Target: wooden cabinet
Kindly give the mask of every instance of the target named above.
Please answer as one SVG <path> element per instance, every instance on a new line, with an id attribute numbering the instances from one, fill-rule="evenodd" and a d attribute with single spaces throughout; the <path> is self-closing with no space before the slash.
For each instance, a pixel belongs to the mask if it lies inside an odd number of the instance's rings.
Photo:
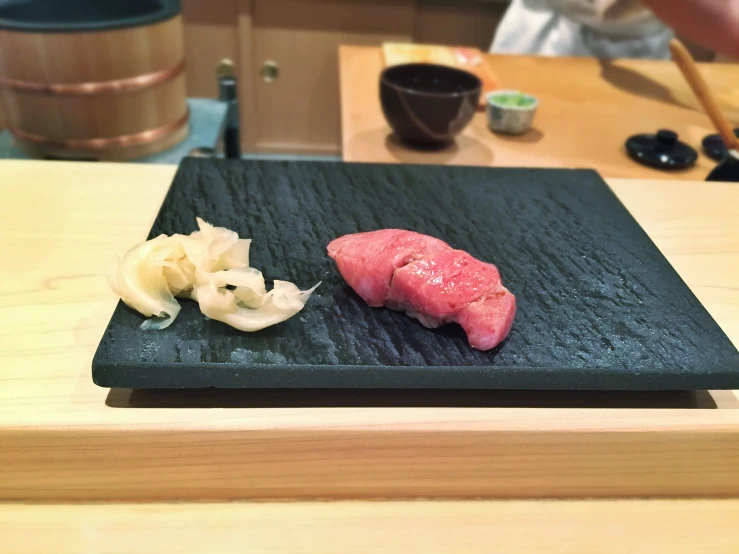
<path id="1" fill-rule="evenodd" d="M 347 1 L 343 0 L 252 0 L 251 57 L 239 59 L 241 73 L 253 75 L 252 100 L 246 123 L 246 138 L 249 149 L 270 152 L 310 152 L 338 154 L 340 146 L 340 125 L 338 59 L 339 44 L 379 44 L 385 41 L 408 41 L 412 38 L 414 7 L 412 0 Z M 270 61 L 279 73 L 275 79 L 262 78 L 260 69 Z"/>
<path id="2" fill-rule="evenodd" d="M 182 0 L 185 29 L 188 92 L 192 96 L 216 96 L 215 66 L 221 58 L 231 58 L 235 63 L 239 80 L 243 148 L 249 152 L 316 154 L 340 154 L 341 143 L 338 62 L 338 48 L 341 44 L 378 45 L 386 41 L 408 41 L 488 47 L 505 5 L 483 0 L 219 0 L 213 3 L 202 0 Z M 261 75 L 267 63 L 270 75 Z"/>
<path id="3" fill-rule="evenodd" d="M 209 97 L 214 98 L 218 95 L 215 69 L 219 61 L 225 57 L 237 61 L 240 37 L 238 30 L 239 0 L 181 0 L 181 6 L 184 26 L 185 42 L 186 76 L 188 95 L 192 97 Z"/>

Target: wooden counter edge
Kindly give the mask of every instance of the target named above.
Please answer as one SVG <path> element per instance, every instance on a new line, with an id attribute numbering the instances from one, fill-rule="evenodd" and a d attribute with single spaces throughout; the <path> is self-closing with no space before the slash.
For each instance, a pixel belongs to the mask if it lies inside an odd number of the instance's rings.
<path id="1" fill-rule="evenodd" d="M 720 412 L 702 427 L 686 423 L 685 427 L 597 430 L 597 418 L 606 416 L 607 410 L 594 410 L 594 420 L 582 422 L 582 429 L 507 430 L 472 421 L 449 428 L 351 426 L 253 429 L 96 427 L 81 429 L 0 429 L 0 500 L 41 500 L 45 501 L 116 500 L 154 501 L 174 500 L 404 498 L 433 497 L 486 498 L 683 497 L 714 497 L 739 496 L 739 423 L 730 424 Z"/>
<path id="2" fill-rule="evenodd" d="M 309 554 L 334 552 L 357 553 L 395 553 L 422 552 L 430 554 L 501 552 L 535 554 L 575 554 L 645 552 L 656 554 L 735 554 L 739 545 L 739 529 L 736 525 L 739 508 L 739 500 L 632 500 L 604 501 L 466 501 L 231 503 L 79 504 L 0 504 L 0 534 L 9 553 L 52 552 L 59 554 L 136 552 L 142 554 L 169 552 L 187 553 L 218 552 L 299 552 Z"/>

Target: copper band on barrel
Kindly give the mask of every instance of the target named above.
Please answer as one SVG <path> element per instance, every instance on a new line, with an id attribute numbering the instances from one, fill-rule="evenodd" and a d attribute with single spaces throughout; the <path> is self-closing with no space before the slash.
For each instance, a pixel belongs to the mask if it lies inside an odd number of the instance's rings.
<path id="1" fill-rule="evenodd" d="M 79 96 L 113 94 L 129 92 L 145 89 L 166 82 L 181 74 L 186 66 L 183 59 L 175 66 L 159 71 L 127 78 L 96 82 L 70 83 L 57 83 L 47 84 L 21 80 L 0 76 L 0 86 L 23 92 L 41 94 L 63 96 Z"/>
<path id="2" fill-rule="evenodd" d="M 183 116 L 177 120 L 160 127 L 131 134 L 105 138 L 77 139 L 57 140 L 20 130 L 8 124 L 8 128 L 13 135 L 21 140 L 54 147 L 72 150 L 103 150 L 113 148 L 124 148 L 142 145 L 154 142 L 176 132 L 188 122 L 190 110 L 186 110 Z"/>

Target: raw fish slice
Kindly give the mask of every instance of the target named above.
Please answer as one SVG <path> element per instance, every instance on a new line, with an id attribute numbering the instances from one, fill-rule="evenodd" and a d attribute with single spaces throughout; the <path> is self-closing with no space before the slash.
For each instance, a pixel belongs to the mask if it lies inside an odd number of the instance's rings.
<path id="1" fill-rule="evenodd" d="M 451 321 L 459 311 L 485 294 L 501 287 L 500 274 L 495 266 L 478 260 L 462 250 L 448 250 L 413 262 L 395 271 L 394 277 L 388 294 L 386 304 L 400 306 L 433 319 L 443 321 Z"/>
<path id="2" fill-rule="evenodd" d="M 449 245 L 435 238 L 405 230 L 393 229 L 387 229 L 371 232 L 346 235 L 331 242 L 328 246 L 328 254 L 335 260 L 342 275 L 353 290 L 371 306 L 378 307 L 384 304 L 395 270 L 423 256 L 452 249 Z"/>
<path id="3" fill-rule="evenodd" d="M 350 286 L 372 307 L 384 306 L 404 312 L 431 329 L 450 322 L 458 322 L 466 332 L 471 346 L 482 351 L 492 349 L 505 339 L 510 331 L 516 311 L 516 298 L 503 286 L 499 272 L 494 265 L 478 260 L 462 250 L 455 250 L 439 240 L 408 231 L 392 229 L 344 236 L 332 241 L 328 248 L 329 255 L 336 260 L 339 271 Z"/>
<path id="4" fill-rule="evenodd" d="M 500 290 L 471 303 L 459 312 L 455 320 L 462 326 L 466 333 L 470 344 L 473 348 L 484 351 L 494 348 L 507 337 L 511 329 L 516 311 L 516 303 L 515 296 L 502 286 Z"/>

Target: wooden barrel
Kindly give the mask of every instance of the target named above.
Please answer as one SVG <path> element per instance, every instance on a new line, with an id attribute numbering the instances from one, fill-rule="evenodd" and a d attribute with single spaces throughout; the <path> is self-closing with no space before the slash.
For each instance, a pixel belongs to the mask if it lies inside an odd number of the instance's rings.
<path id="1" fill-rule="evenodd" d="M 183 33 L 178 0 L 25 0 L 0 6 L 0 97 L 6 125 L 22 149 L 35 156 L 80 159 L 118 160 L 136 158 L 164 150 L 182 140 L 188 134 L 188 112 L 185 87 Z"/>

